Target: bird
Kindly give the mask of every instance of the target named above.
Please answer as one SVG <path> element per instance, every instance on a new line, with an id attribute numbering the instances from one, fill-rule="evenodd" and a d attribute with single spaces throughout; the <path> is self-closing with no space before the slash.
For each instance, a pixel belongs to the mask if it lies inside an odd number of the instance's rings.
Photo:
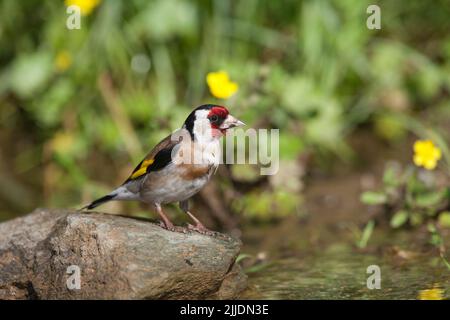
<path id="1" fill-rule="evenodd" d="M 188 224 L 188 228 L 200 232 L 210 232 L 189 210 L 189 204 L 188 200 L 205 186 L 216 171 L 219 165 L 221 154 L 220 138 L 226 134 L 229 129 L 245 125 L 244 123 L 231 115 L 226 107 L 213 104 L 205 104 L 195 108 L 188 116 L 182 126 L 157 144 L 135 168 L 125 182 L 108 194 L 83 207 L 82 210 L 91 210 L 109 201 L 137 200 L 153 206 L 162 220 L 162 227 L 171 231 L 175 231 L 175 226 L 163 211 L 162 205 L 178 202 L 180 209 L 184 212 L 194 221 L 195 225 Z"/>

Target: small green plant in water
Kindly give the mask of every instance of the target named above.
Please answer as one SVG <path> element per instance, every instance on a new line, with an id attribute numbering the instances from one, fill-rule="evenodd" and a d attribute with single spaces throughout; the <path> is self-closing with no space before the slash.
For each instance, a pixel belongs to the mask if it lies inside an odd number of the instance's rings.
<path id="1" fill-rule="evenodd" d="M 449 271 L 450 271 L 450 264 L 446 258 L 445 255 L 446 250 L 445 247 L 444 242 L 440 233 L 438 229 L 435 225 L 434 223 L 430 222 L 427 226 L 428 231 L 430 234 L 430 244 L 431 244 L 439 249 L 440 257 L 442 261 Z"/>
<path id="2" fill-rule="evenodd" d="M 403 171 L 393 166 L 388 166 L 383 177 L 383 184 L 380 190 L 374 191 L 367 191 L 361 194 L 361 201 L 368 205 L 380 205 L 384 207 L 384 211 L 390 216 L 390 226 L 393 228 L 399 228 L 407 225 L 414 226 L 419 226 L 431 219 L 438 219 L 439 223 L 444 227 L 450 227 L 450 187 L 446 186 L 440 186 L 437 182 L 437 176 L 430 172 L 422 172 L 413 167 L 409 166 Z"/>
<path id="3" fill-rule="evenodd" d="M 241 266 L 246 274 L 249 274 L 258 272 L 264 269 L 270 265 L 270 264 L 267 260 L 266 254 L 263 251 L 255 256 L 250 254 L 243 253 L 239 254 L 237 258 L 236 259 L 236 263 L 241 265 Z"/>
<path id="4" fill-rule="evenodd" d="M 371 236 L 373 232 L 375 225 L 375 224 L 374 220 L 370 220 L 366 225 L 363 231 L 359 240 L 356 245 L 357 245 L 358 248 L 362 249 L 366 248 L 366 247 Z"/>

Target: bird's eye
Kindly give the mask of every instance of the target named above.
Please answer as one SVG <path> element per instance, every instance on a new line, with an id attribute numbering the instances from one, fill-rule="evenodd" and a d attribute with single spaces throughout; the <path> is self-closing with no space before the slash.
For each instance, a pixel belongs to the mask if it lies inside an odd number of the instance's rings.
<path id="1" fill-rule="evenodd" d="M 218 116 L 217 115 L 213 115 L 210 117 L 210 121 L 213 122 L 213 123 L 218 121 Z"/>

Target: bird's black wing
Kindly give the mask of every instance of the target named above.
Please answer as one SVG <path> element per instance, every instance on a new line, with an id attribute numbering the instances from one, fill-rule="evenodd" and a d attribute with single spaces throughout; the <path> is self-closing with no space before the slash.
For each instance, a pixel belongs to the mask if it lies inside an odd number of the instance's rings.
<path id="1" fill-rule="evenodd" d="M 136 167 L 128 179 L 123 183 L 125 184 L 129 182 L 140 178 L 150 172 L 160 170 L 168 165 L 172 160 L 172 151 L 175 146 L 180 142 L 172 140 L 172 134 L 164 139 L 153 148 L 148 154 Z"/>

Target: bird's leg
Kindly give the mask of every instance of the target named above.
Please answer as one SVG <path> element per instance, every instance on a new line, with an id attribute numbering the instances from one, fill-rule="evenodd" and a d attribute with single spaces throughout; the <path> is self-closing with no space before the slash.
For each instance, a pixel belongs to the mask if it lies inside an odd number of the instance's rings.
<path id="1" fill-rule="evenodd" d="M 186 211 L 186 212 L 195 223 L 195 226 L 190 227 L 195 230 L 202 231 L 208 231 L 210 230 L 206 228 L 193 214 L 188 211 Z"/>
<path id="2" fill-rule="evenodd" d="M 193 214 L 189 212 L 189 204 L 188 200 L 183 200 L 185 201 L 180 201 L 179 205 L 182 210 L 189 215 L 190 218 L 195 222 L 195 226 L 188 224 L 188 227 L 189 229 L 198 231 L 202 233 L 205 233 L 212 232 L 204 226 Z"/>
<path id="3" fill-rule="evenodd" d="M 163 221 L 165 228 L 169 230 L 173 230 L 174 229 L 174 225 L 173 224 L 169 219 L 163 212 L 160 204 L 155 204 L 155 207 L 158 214 L 159 214 Z"/>

